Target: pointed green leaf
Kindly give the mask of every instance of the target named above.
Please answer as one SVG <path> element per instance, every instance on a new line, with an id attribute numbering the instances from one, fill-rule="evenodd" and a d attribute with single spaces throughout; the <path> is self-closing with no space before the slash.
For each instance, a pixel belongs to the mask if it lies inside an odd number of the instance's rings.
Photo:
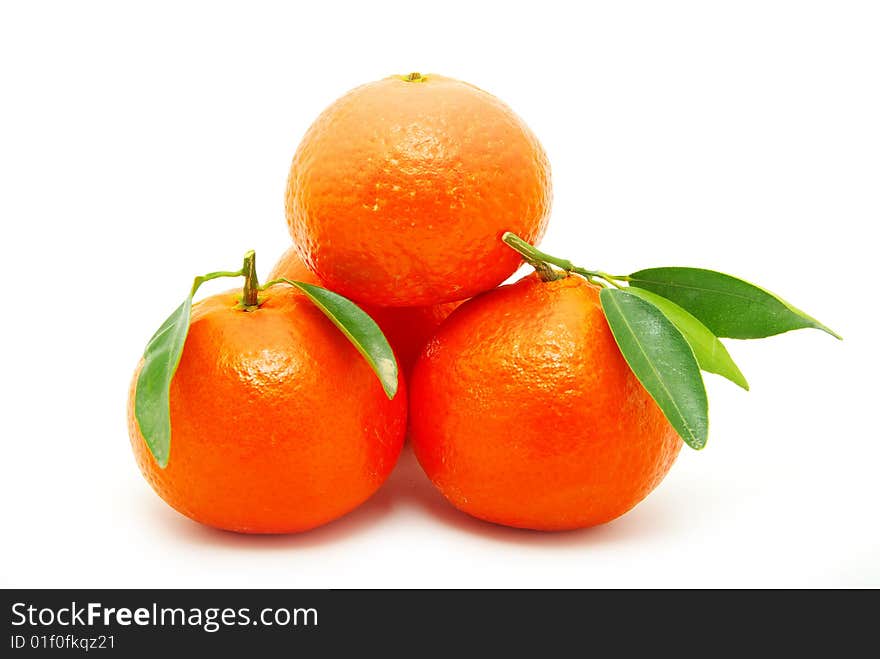
<path id="1" fill-rule="evenodd" d="M 600 292 L 600 300 L 610 327 L 623 356 L 638 379 L 656 402 L 673 427 L 687 444 L 696 450 L 705 447 L 708 433 L 708 403 L 698 363 L 692 350 L 682 334 L 656 306 L 625 290 L 605 288 Z"/>
<path id="2" fill-rule="evenodd" d="M 770 292 L 750 283 L 723 273 L 696 268 L 674 267 L 663 267 L 642 270 L 630 275 L 629 282 L 631 286 L 645 289 L 674 302 L 692 314 L 717 336 L 741 339 L 761 338 L 801 328 L 817 328 L 841 339 L 839 335 L 820 322 Z"/>
<path id="3" fill-rule="evenodd" d="M 143 356 L 143 366 L 137 379 L 135 398 L 135 415 L 141 432 L 150 450 L 160 467 L 164 468 L 168 464 L 171 437 L 169 391 L 171 381 L 178 365 L 189 329 L 192 304 L 192 293 L 166 320 L 149 341 Z"/>
<path id="4" fill-rule="evenodd" d="M 749 390 L 748 383 L 722 343 L 714 334 L 692 315 L 676 304 L 647 290 L 633 287 L 627 291 L 647 301 L 660 310 L 676 327 L 682 334 L 692 349 L 701 369 L 721 375 L 744 389 Z"/>
<path id="5" fill-rule="evenodd" d="M 143 365 L 137 380 L 135 396 L 135 416 L 140 430 L 149 449 L 161 468 L 166 468 L 169 459 L 171 434 L 170 421 L 170 384 L 178 366 L 189 330 L 194 295 L 204 282 L 220 277 L 240 277 L 244 272 L 219 271 L 200 276 L 195 278 L 188 297 L 164 322 L 148 342 L 143 357 Z"/>
<path id="6" fill-rule="evenodd" d="M 353 302 L 338 294 L 313 284 L 283 279 L 287 283 L 301 290 L 342 332 L 366 360 L 379 379 L 388 398 L 393 399 L 397 392 L 398 382 L 398 366 L 393 352 L 387 340 L 379 327 L 371 317 Z"/>

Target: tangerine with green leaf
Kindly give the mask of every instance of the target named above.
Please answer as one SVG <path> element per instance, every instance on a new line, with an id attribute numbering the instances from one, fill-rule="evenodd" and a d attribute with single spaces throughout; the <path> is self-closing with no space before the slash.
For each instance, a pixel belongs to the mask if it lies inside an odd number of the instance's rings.
<path id="1" fill-rule="evenodd" d="M 205 525 L 246 533 L 285 533 L 302 531 L 330 522 L 357 507 L 380 487 L 394 466 L 403 443 L 406 426 L 406 394 L 391 353 L 374 323 L 348 301 L 315 286 L 277 284 L 261 289 L 256 283 L 251 260 L 241 273 L 247 275 L 245 289 L 213 295 L 193 304 L 190 318 L 186 301 L 154 336 L 132 382 L 129 400 L 129 435 L 138 466 L 154 490 L 177 511 Z"/>
<path id="2" fill-rule="evenodd" d="M 583 268 L 538 250 L 509 232 L 502 239 L 535 267 L 537 273 L 467 301 L 448 318 L 417 360 L 410 383 L 410 434 L 417 458 L 429 477 L 452 504 L 475 517 L 504 525 L 541 530 L 563 530 L 605 523 L 627 512 L 649 494 L 667 474 L 684 442 L 696 450 L 705 447 L 708 431 L 708 404 L 701 371 L 714 372 L 747 389 L 747 383 L 718 336 L 758 337 L 811 326 L 837 336 L 830 329 L 765 289 L 722 273 L 692 268 L 658 268 L 620 276 Z"/>
<path id="3" fill-rule="evenodd" d="M 673 427 L 627 365 L 607 324 L 599 298 L 599 288 L 576 276 L 545 282 L 533 274 L 517 282 L 484 294 L 462 305 L 443 325 L 417 361 L 410 385 L 410 435 L 417 458 L 428 476 L 453 505 L 478 518 L 510 526 L 542 530 L 574 529 L 606 522 L 626 512 L 648 494 L 667 473 L 682 445 Z"/>

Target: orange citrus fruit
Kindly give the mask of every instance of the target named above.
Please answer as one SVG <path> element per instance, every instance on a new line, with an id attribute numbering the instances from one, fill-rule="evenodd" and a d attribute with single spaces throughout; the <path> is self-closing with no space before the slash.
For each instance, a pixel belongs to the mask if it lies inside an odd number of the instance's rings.
<path id="1" fill-rule="evenodd" d="M 279 285 L 262 292 L 260 307 L 249 312 L 239 307 L 240 290 L 209 297 L 193 306 L 190 330 L 170 390 L 171 445 L 168 466 L 160 469 L 141 435 L 134 413 L 135 374 L 129 397 L 129 433 L 136 460 L 150 485 L 172 508 L 197 521 L 217 528 L 250 533 L 281 533 L 303 531 L 328 522 L 354 509 L 379 488 L 394 467 L 406 432 L 406 394 L 401 383 L 394 399 L 389 401 L 373 371 L 347 339 L 307 297 L 290 287 Z"/>
<path id="2" fill-rule="evenodd" d="M 408 374 L 422 349 L 440 325 L 460 303 L 453 302 L 419 307 L 379 307 L 363 304 L 359 304 L 379 325 L 393 349 L 404 374 Z M 294 247 L 290 247 L 281 257 L 269 275 L 269 279 L 284 278 L 323 286 L 324 284 L 305 265 Z"/>
<path id="3" fill-rule="evenodd" d="M 653 399 L 636 379 L 621 354 L 605 319 L 596 287 L 575 275 L 547 283 L 532 275 L 466 302 L 445 322 L 417 360 L 410 385 L 410 435 L 418 460 L 429 477 L 453 505 L 478 518 L 505 525 L 540 530 L 559 530 L 586 527 L 606 522 L 626 513 L 656 487 L 671 466 L 683 444 Z"/>
<path id="4" fill-rule="evenodd" d="M 499 240 L 506 229 L 534 244 L 543 235 L 551 204 L 550 168 L 543 149 L 527 125 L 502 101 L 475 86 L 439 75 L 392 76 L 354 89 L 329 106 L 308 129 L 292 160 L 286 196 L 286 212 L 290 233 L 306 264 L 329 288 L 356 301 L 382 306 L 422 306 L 464 299 L 494 287 L 514 272 L 521 258 Z"/>

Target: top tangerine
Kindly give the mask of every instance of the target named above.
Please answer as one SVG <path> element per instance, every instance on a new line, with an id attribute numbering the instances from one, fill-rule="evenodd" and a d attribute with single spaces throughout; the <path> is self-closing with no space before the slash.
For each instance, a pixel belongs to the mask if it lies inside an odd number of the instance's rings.
<path id="1" fill-rule="evenodd" d="M 544 234 L 551 203 L 550 168 L 543 148 L 526 124 L 502 101 L 475 86 L 439 75 L 413 74 L 386 78 L 354 89 L 329 106 L 308 129 L 292 160 L 286 196 L 286 212 L 290 233 L 306 264 L 329 288 L 356 301 L 381 306 L 420 306 L 464 299 L 494 287 L 514 272 L 520 263 L 520 257 L 499 240 L 504 231 L 512 231 L 533 244 Z"/>

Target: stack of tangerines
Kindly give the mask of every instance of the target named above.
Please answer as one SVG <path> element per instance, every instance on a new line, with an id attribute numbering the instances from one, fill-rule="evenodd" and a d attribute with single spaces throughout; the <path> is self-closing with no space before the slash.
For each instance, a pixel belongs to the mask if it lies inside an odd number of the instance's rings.
<path id="1" fill-rule="evenodd" d="M 542 530 L 572 529 L 606 522 L 628 511 L 661 481 L 681 448 L 679 435 L 623 357 L 600 304 L 600 289 L 590 279 L 532 262 L 537 272 L 500 288 L 524 258 L 501 240 L 508 231 L 530 244 L 540 240 L 547 225 L 551 202 L 550 167 L 540 143 L 524 122 L 496 97 L 474 86 L 438 75 L 393 76 L 355 89 L 332 104 L 310 127 L 293 157 L 286 197 L 286 216 L 293 243 L 274 268 L 269 285 L 259 286 L 250 252 L 241 271 L 205 275 L 193 285 L 224 275 L 245 276 L 245 288 L 182 304 L 153 337 L 132 383 L 129 410 L 130 439 L 140 468 L 157 493 L 180 513 L 213 527 L 251 533 L 300 532 L 334 520 L 366 501 L 389 477 L 408 434 L 423 471 L 453 505 L 474 516 L 500 524 Z"/>

